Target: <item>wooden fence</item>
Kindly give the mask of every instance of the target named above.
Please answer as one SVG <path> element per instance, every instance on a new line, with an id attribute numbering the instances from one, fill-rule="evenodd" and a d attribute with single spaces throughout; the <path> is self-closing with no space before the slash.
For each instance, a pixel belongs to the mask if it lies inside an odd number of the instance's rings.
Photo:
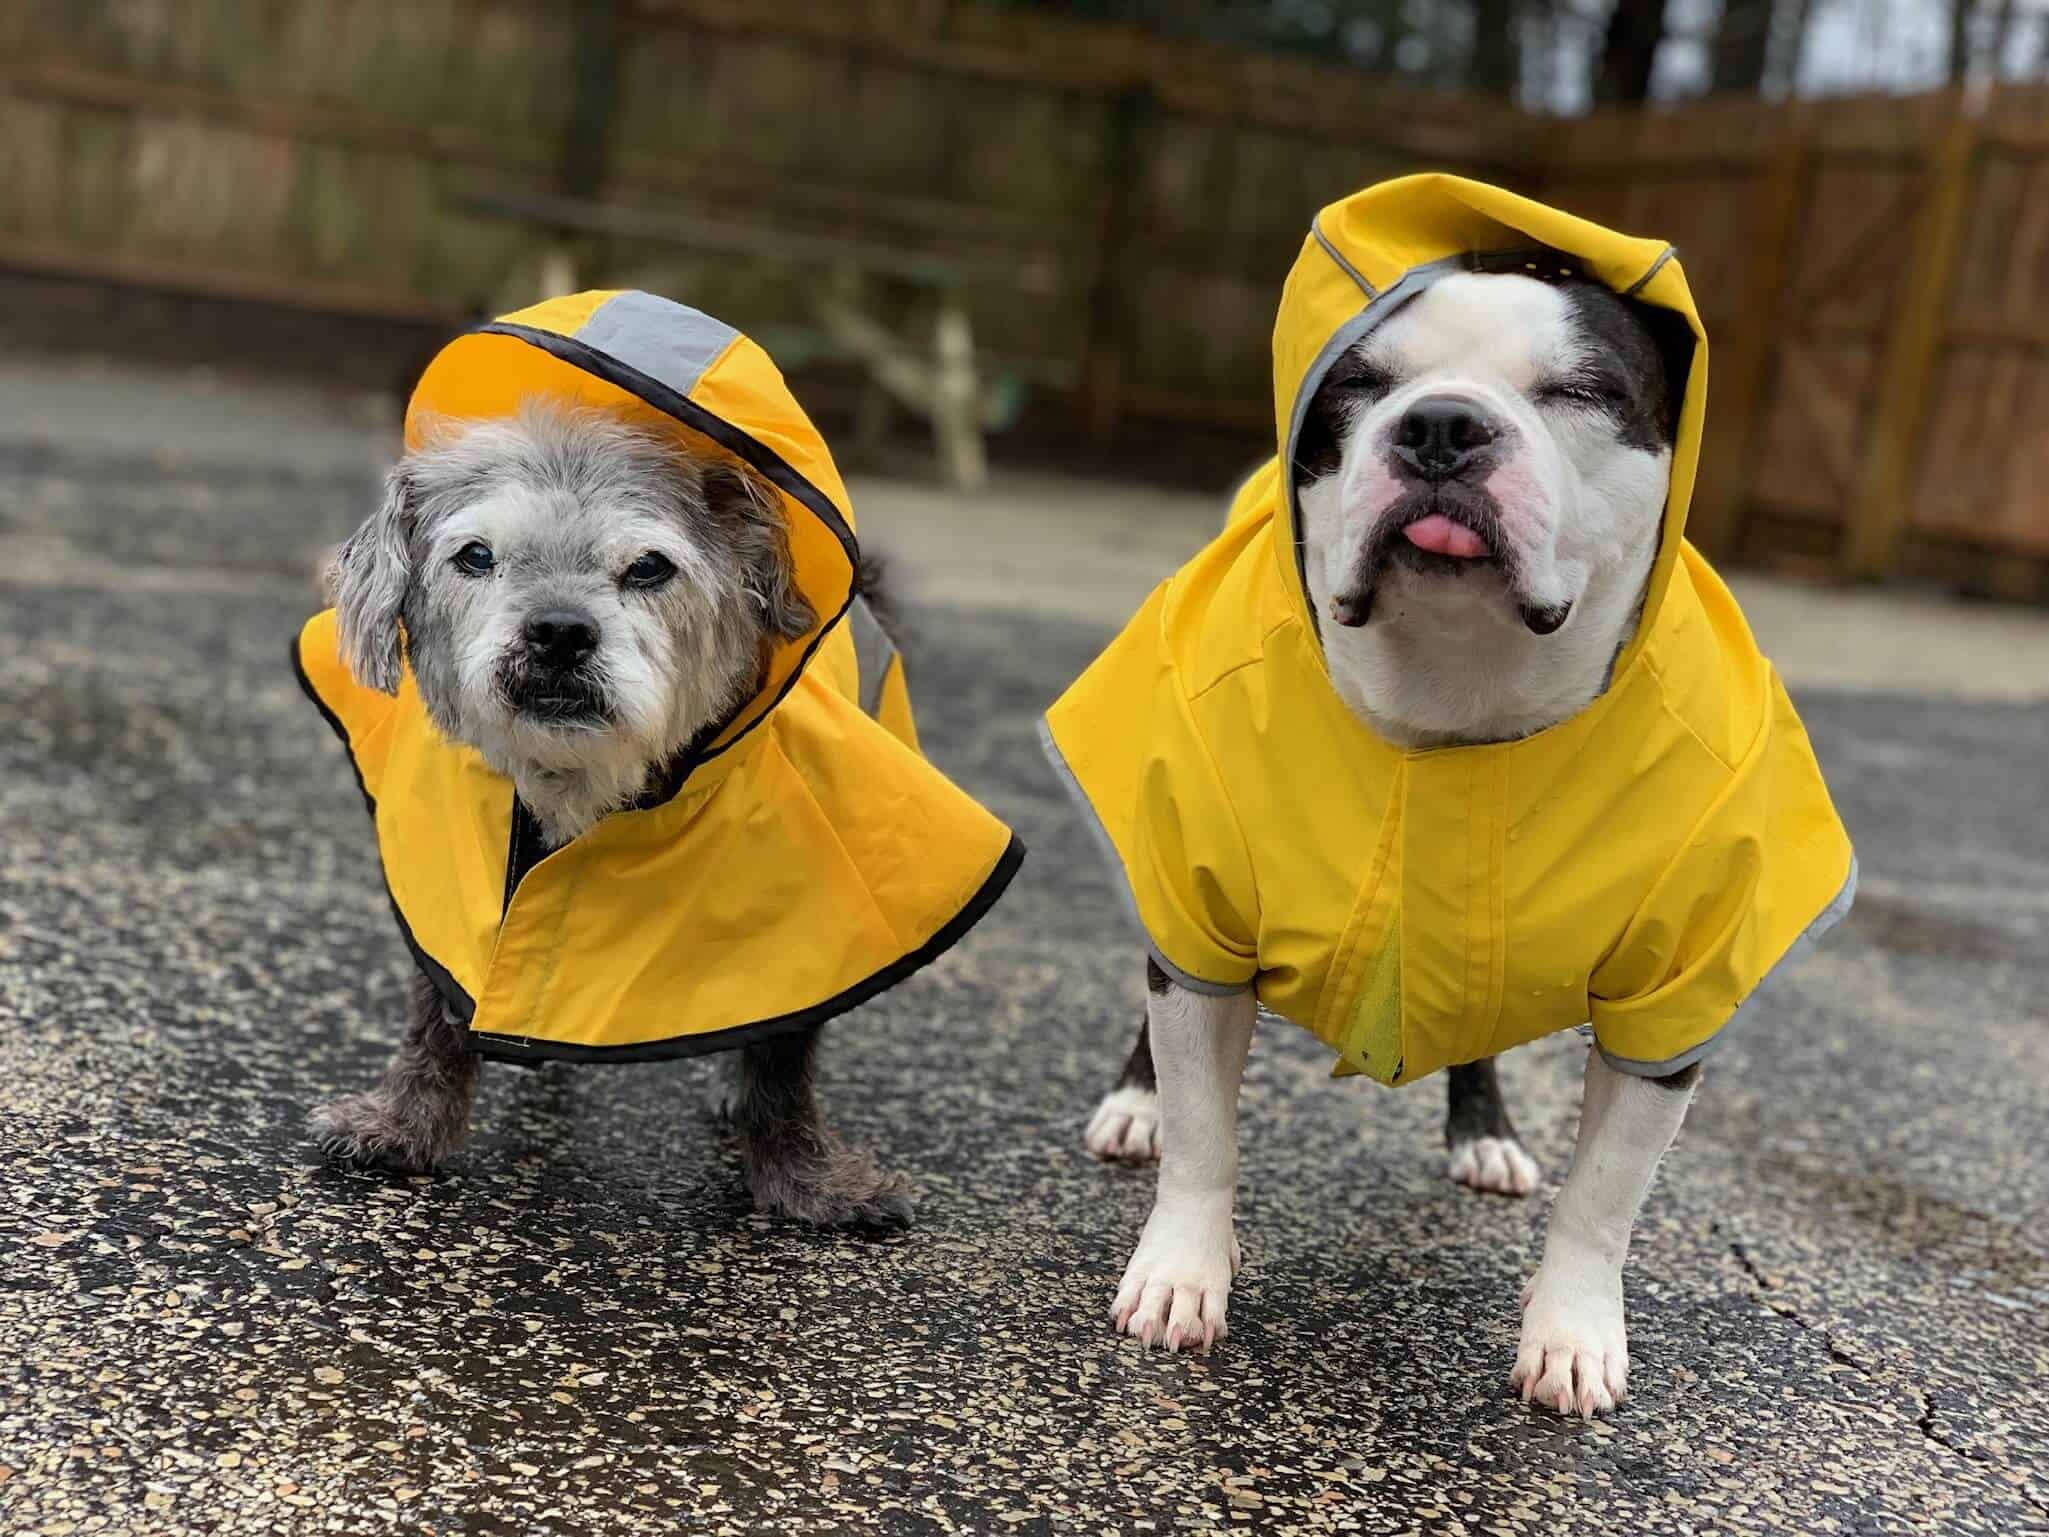
<path id="1" fill-rule="evenodd" d="M 479 190 L 565 190 L 684 218 L 729 220 L 981 262 L 967 297 L 993 350 L 1033 367 L 1103 440 L 1136 418 L 1257 433 L 1268 420 L 1266 347 L 1278 285 L 1316 205 L 1376 178 L 1431 165 L 1505 181 L 1602 220 L 1679 243 L 1715 340 L 1714 407 L 1696 534 L 1717 552 L 1820 563 L 1859 577 L 1918 570 L 2016 597 L 2049 592 L 2049 91 L 2006 87 L 1985 98 L 1717 104 L 1561 122 L 1390 86 L 1352 72 L 949 0 L 17 0 L 0 7 L 0 266 L 444 326 L 532 287 L 535 235 L 470 207 Z M 810 273 L 676 254 L 616 239 L 601 253 L 604 280 L 653 282 L 762 330 L 798 315 Z M 1048 278 L 1021 286 L 987 257 Z"/>
<path id="2" fill-rule="evenodd" d="M 1914 573 L 1994 596 L 2049 598 L 2049 90 L 2028 85 L 1969 99 L 1952 94 L 1792 104 L 1713 103 L 1646 115 L 1603 115 L 1559 125 L 1539 191 L 1587 216 L 1672 238 L 1680 247 L 1714 342 L 1709 438 L 1694 530 L 1706 547 L 1751 558 L 1820 565 L 1856 578 Z"/>

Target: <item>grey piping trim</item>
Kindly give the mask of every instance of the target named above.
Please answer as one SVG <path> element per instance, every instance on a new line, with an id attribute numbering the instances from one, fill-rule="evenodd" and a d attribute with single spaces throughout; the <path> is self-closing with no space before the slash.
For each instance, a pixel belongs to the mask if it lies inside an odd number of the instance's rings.
<path id="1" fill-rule="evenodd" d="M 1047 721 L 1043 717 L 1037 722 L 1041 748 L 1078 808 L 1083 821 L 1104 858 L 1127 915 L 1143 939 L 1153 961 L 1172 981 L 1189 991 L 1210 996 L 1233 996 L 1253 990 L 1253 983 L 1222 984 L 1191 976 L 1162 954 L 1144 925 L 1117 849 L 1078 780 L 1053 739 Z"/>
<path id="2" fill-rule="evenodd" d="M 1369 300 L 1379 297 L 1379 292 L 1348 259 L 1343 256 L 1320 229 L 1320 214 L 1312 218 L 1311 234 L 1331 260 L 1355 282 Z"/>
<path id="3" fill-rule="evenodd" d="M 1801 957 L 1852 909 L 1858 883 L 1858 864 L 1854 852 L 1849 870 L 1841 889 L 1759 981 L 1758 985 Z M 1716 1033 L 1689 1050 L 1664 1061 L 1652 1062 L 1626 1058 L 1601 1050 L 1603 1059 L 1618 1072 L 1637 1077 L 1662 1078 L 1680 1071 L 1705 1057 L 1721 1040 L 1747 1003 L 1747 998 Z"/>
<path id="4" fill-rule="evenodd" d="M 696 388 L 706 370 L 740 334 L 733 328 L 697 310 L 641 291 L 620 293 L 597 308 L 575 334 L 575 340 L 612 356 L 687 396 Z"/>
<path id="5" fill-rule="evenodd" d="M 1636 296 L 1676 254 L 1676 247 L 1668 244 L 1646 272 L 1627 289 L 1623 291 L 1622 298 L 1632 298 Z"/>
<path id="6" fill-rule="evenodd" d="M 850 605 L 848 621 L 857 661 L 859 705 L 863 712 L 873 717 L 879 710 L 883 688 L 890 665 L 899 650 L 876 618 L 864 598 L 856 596 Z"/>

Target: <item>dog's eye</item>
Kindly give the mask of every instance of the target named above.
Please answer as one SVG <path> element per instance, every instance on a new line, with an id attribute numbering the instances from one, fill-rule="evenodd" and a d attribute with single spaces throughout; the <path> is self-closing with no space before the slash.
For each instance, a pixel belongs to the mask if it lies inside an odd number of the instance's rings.
<path id="1" fill-rule="evenodd" d="M 495 567 L 495 557 L 489 546 L 480 541 L 472 540 L 455 553 L 451 563 L 460 571 L 469 576 L 487 576 Z"/>
<path id="2" fill-rule="evenodd" d="M 1539 387 L 1534 393 L 1539 400 L 1554 401 L 1600 409 L 1624 407 L 1629 404 L 1629 393 L 1619 382 L 1605 375 L 1577 375 L 1551 382 Z"/>
<path id="3" fill-rule="evenodd" d="M 1394 386 L 1394 379 L 1389 373 L 1375 365 L 1355 358 L 1346 360 L 1332 370 L 1325 387 L 1355 400 L 1375 399 L 1390 392 Z"/>
<path id="4" fill-rule="evenodd" d="M 650 551 L 642 555 L 628 566 L 622 578 L 622 586 L 639 590 L 653 590 L 666 584 L 676 573 L 676 567 L 669 559 L 659 553 Z"/>

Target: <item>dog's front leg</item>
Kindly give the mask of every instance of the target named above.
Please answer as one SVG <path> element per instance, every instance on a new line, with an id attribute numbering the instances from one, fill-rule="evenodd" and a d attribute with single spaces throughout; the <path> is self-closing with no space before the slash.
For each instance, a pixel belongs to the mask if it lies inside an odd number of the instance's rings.
<path id="1" fill-rule="evenodd" d="M 1637 1211 L 1682 1122 L 1698 1077 L 1697 1064 L 1665 1079 L 1649 1080 L 1617 1072 L 1594 1050 L 1589 1052 L 1574 1162 L 1550 1215 L 1543 1260 L 1524 1292 L 1521 1340 L 1511 1382 L 1525 1399 L 1589 1418 L 1626 1398 L 1628 1355 L 1622 1292 L 1622 1270 Z"/>
<path id="2" fill-rule="evenodd" d="M 1222 997 L 1197 994 L 1156 975 L 1148 1006 L 1148 1033 L 1158 1081 L 1161 1124 L 1161 1160 L 1155 1204 L 1112 1304 L 1115 1327 L 1151 1345 L 1157 1340 L 1171 1351 L 1199 1341 L 1205 1350 L 1226 1334 L 1229 1293 L 1241 1259 L 1233 1223 L 1237 1161 L 1236 1116 L 1238 1093 L 1256 1016 L 1256 1003 L 1250 991 Z"/>
<path id="3" fill-rule="evenodd" d="M 408 1173 L 431 1172 L 464 1139 L 480 1063 L 464 1023 L 451 1015 L 432 982 L 417 970 L 412 980 L 409 1023 L 403 1040 L 377 1087 L 338 1099 L 314 1112 L 313 1126 L 323 1152 L 347 1163 Z"/>
<path id="4" fill-rule="evenodd" d="M 758 1210 L 819 1226 L 885 1228 L 907 1226 L 913 1212 L 909 1183 L 904 1176 L 884 1171 L 870 1154 L 847 1146 L 825 1125 L 812 1084 L 819 1026 L 779 1035 L 741 1049 L 729 1115 L 740 1137 L 745 1178 Z"/>

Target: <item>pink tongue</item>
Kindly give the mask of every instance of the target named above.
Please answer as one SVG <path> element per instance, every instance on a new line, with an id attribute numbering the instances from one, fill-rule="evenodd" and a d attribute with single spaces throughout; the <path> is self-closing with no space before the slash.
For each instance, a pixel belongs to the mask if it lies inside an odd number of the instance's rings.
<path id="1" fill-rule="evenodd" d="M 1491 551 L 1485 541 L 1471 530 L 1441 514 L 1430 514 L 1407 525 L 1401 530 L 1410 543 L 1425 551 L 1459 559 L 1475 559 L 1489 556 Z"/>

